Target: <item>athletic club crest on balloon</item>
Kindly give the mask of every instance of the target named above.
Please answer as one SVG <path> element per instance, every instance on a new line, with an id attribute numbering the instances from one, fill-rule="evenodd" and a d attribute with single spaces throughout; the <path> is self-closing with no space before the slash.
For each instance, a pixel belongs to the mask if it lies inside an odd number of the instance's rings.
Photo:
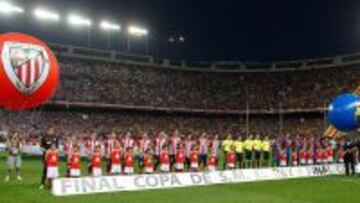
<path id="1" fill-rule="evenodd" d="M 15 87 L 21 92 L 25 94 L 30 95 L 42 86 L 47 78 L 50 68 L 49 57 L 46 51 L 43 47 L 37 45 L 25 43 L 11 42 L 5 42 L 2 52 L 2 59 L 5 71 L 8 77 Z"/>
<path id="2" fill-rule="evenodd" d="M 41 41 L 31 36 L 18 33 L 8 33 L 0 36 L 0 49 L 1 53 L 0 76 L 0 89 L 1 93 L 0 98 L 0 104 L 7 108 L 17 110 L 33 108 L 43 103 L 52 96 L 58 84 L 59 76 L 58 64 L 54 55 L 48 47 Z"/>

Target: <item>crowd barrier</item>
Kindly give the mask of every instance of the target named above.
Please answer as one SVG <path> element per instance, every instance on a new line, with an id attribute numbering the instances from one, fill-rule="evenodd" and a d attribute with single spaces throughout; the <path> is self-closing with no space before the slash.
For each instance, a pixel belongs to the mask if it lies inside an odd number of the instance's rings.
<path id="1" fill-rule="evenodd" d="M 22 148 L 22 150 L 21 150 L 23 154 L 35 156 L 41 156 L 43 153 L 43 151 L 39 144 L 33 145 L 29 144 L 25 144 Z M 61 144 L 59 147 L 59 153 L 62 158 L 64 156 L 63 147 Z M 85 157 L 86 155 L 85 150 L 84 152 L 84 147 L 80 146 L 81 150 L 80 152 L 82 157 Z M 5 151 L 5 143 L 0 143 L 0 152 L 3 151 Z"/>

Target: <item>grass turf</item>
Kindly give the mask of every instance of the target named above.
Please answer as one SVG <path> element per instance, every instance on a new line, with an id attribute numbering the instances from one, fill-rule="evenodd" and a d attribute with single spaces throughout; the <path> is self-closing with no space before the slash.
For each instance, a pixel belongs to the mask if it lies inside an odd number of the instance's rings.
<path id="1" fill-rule="evenodd" d="M 23 181 L 13 180 L 7 183 L 0 179 L 0 203 L 16 203 L 20 202 L 25 203 L 29 202 L 38 203 L 46 202 L 55 203 L 61 202 L 70 203 L 100 203 L 112 202 L 121 203 L 157 203 L 250 203 L 261 203 L 265 202 L 270 203 L 351 203 L 360 202 L 360 177 L 333 176 L 316 178 L 261 182 L 219 185 L 173 189 L 155 190 L 135 192 L 126 192 L 63 197 L 55 197 L 50 194 L 50 191 L 38 189 L 41 172 L 41 161 L 37 158 L 24 158 L 22 170 Z M 0 178 L 4 178 L 6 174 L 5 161 L 5 157 L 0 155 Z M 65 163 L 62 163 L 62 172 L 64 172 Z"/>

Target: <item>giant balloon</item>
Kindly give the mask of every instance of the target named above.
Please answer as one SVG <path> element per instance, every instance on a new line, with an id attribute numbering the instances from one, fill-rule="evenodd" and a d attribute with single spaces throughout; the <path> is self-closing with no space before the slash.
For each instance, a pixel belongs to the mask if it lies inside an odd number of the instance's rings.
<path id="1" fill-rule="evenodd" d="M 0 105 L 12 110 L 21 110 L 34 108 L 46 102 L 54 93 L 57 87 L 59 79 L 59 70 L 58 63 L 54 55 L 47 45 L 38 39 L 32 36 L 20 33 L 8 33 L 6 34 L 0 35 Z"/>
<path id="2" fill-rule="evenodd" d="M 341 131 L 348 132 L 355 130 L 359 128 L 359 124 L 360 114 L 360 97 L 356 95 L 352 94 L 344 94 L 335 98 L 331 103 L 328 108 L 328 121 L 337 129 Z"/>

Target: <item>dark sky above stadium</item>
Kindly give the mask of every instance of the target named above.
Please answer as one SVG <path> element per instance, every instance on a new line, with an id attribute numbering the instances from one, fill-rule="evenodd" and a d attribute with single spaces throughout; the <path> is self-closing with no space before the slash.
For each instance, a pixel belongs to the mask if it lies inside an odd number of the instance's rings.
<path id="1" fill-rule="evenodd" d="M 357 50 L 360 44 L 360 1 L 342 0 L 253 0 L 249 1 L 235 0 L 107 0 L 91 1 L 87 0 L 39 0 L 40 4 L 45 4 L 56 9 L 61 8 L 62 16 L 72 12 L 80 12 L 91 17 L 95 22 L 103 18 L 107 18 L 125 25 L 131 21 L 147 27 L 150 31 L 150 52 L 164 57 L 211 60 L 271 61 L 318 56 L 324 56 Z M 182 45 L 169 44 L 167 40 L 171 35 L 183 34 L 186 38 L 186 43 Z M 71 37 L 71 33 L 67 33 L 67 40 Z"/>

